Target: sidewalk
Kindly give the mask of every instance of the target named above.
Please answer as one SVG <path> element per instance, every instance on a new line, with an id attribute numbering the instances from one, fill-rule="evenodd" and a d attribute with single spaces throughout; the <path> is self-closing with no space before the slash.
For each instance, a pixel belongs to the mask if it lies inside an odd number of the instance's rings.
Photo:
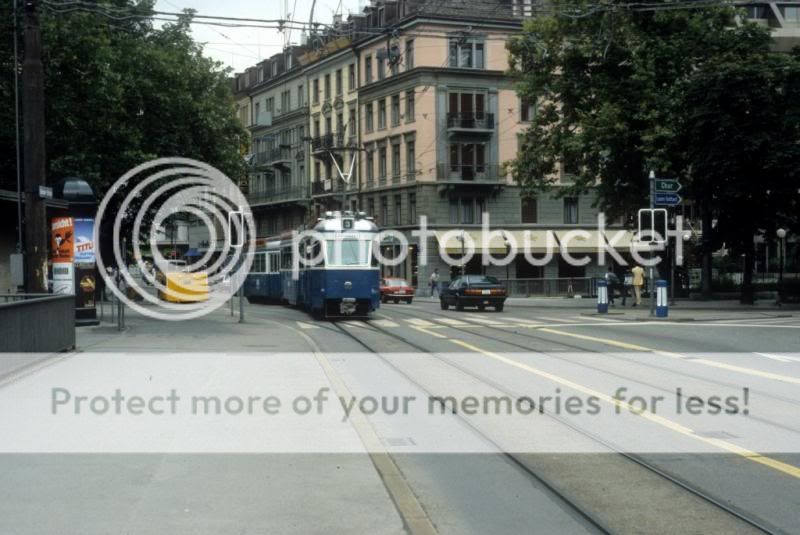
<path id="1" fill-rule="evenodd" d="M 800 304 L 785 304 L 778 306 L 774 301 L 766 300 L 757 301 L 755 305 L 743 305 L 735 300 L 715 300 L 705 301 L 685 299 L 676 299 L 674 304 L 670 304 L 670 313 L 674 310 L 721 311 L 752 312 L 750 311 L 762 312 L 768 311 L 784 314 L 791 314 L 800 310 Z M 506 306 L 515 307 L 561 308 L 596 310 L 596 298 L 535 297 L 511 297 L 506 300 Z M 432 298 L 428 296 L 422 297 L 418 296 L 414 299 L 419 302 L 438 302 L 438 297 Z M 642 298 L 642 309 L 647 310 L 649 306 L 648 298 Z M 629 304 L 625 307 L 618 305 L 619 310 L 634 310 Z M 633 301 L 629 298 L 628 303 Z M 619 297 L 617 301 L 621 303 Z"/>

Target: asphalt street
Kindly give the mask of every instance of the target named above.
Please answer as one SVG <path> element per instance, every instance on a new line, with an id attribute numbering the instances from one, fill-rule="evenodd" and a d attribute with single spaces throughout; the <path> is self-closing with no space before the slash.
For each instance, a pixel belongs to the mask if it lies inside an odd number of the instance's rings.
<path id="1" fill-rule="evenodd" d="M 57 355 L 5 356 L 0 361 L 0 450 L 0 533 L 263 533 L 267 532 L 358 533 L 665 533 L 800 533 L 797 512 L 800 508 L 800 316 L 783 310 L 677 310 L 669 320 L 650 320 L 645 311 L 619 308 L 601 317 L 590 307 L 542 307 L 510 303 L 503 313 L 443 310 L 433 301 L 419 299 L 413 304 L 385 304 L 367 321 L 322 322 L 299 310 L 273 305 L 246 305 L 244 324 L 226 308 L 191 322 L 160 322 L 131 313 L 124 333 L 109 324 L 79 330 L 77 352 Z M 115 418 L 94 402 L 111 403 L 115 389 L 124 394 L 160 395 L 172 388 L 185 400 L 196 393 L 225 395 L 222 411 L 205 418 L 176 414 L 171 418 L 133 412 L 129 402 Z M 319 413 L 265 416 L 267 393 L 274 393 L 275 405 L 319 391 Z M 229 405 L 232 398 L 250 400 L 250 411 Z"/>

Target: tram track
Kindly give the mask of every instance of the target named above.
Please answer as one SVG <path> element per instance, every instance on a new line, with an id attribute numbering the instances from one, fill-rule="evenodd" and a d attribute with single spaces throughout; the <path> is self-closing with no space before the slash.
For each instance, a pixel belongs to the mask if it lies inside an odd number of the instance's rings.
<path id="1" fill-rule="evenodd" d="M 641 456 L 625 451 L 593 434 L 579 428 L 550 411 L 541 411 L 544 415 L 612 451 L 628 461 L 689 493 L 700 500 L 763 533 L 778 534 L 785 532 L 762 519 L 711 495 L 683 478 L 665 471 Z M 504 452 L 505 456 L 528 475 L 542 484 L 599 530 L 606 533 L 611 533 L 610 528 L 592 512 L 578 504 L 576 499 L 570 496 L 548 477 L 536 473 L 518 454 Z M 503 385 L 479 375 L 463 366 L 438 356 L 427 348 L 392 331 L 370 323 L 369 327 L 380 334 L 390 337 L 435 358 L 449 367 L 518 401 L 521 396 Z M 375 354 L 385 363 L 418 387 L 432 395 L 425 387 L 387 359 L 373 346 L 338 324 L 334 324 L 337 330 L 371 353 Z M 469 421 L 457 414 L 455 415 L 483 437 L 493 443 L 492 439 L 488 437 Z M 466 329 L 455 329 L 468 332 Z"/>

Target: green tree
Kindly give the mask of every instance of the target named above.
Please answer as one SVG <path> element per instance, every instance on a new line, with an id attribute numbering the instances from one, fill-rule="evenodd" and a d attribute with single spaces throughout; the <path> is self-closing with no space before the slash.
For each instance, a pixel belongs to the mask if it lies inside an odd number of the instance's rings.
<path id="1" fill-rule="evenodd" d="M 718 96 L 724 99 L 726 81 L 723 64 L 732 69 L 772 57 L 769 30 L 750 24 L 736 24 L 736 10 L 727 6 L 679 10 L 633 10 L 611 4 L 598 8 L 595 3 L 555 0 L 551 15 L 526 22 L 523 32 L 509 43 L 513 71 L 518 77 L 519 94 L 538 101 L 538 109 L 529 129 L 524 134 L 517 159 L 511 163 L 512 172 L 526 195 L 550 189 L 559 181 L 559 162 L 566 162 L 573 173 L 556 191 L 565 195 L 596 189 L 600 208 L 614 217 L 632 212 L 648 203 L 648 175 L 652 169 L 660 176 L 679 177 L 687 187 L 684 193 L 698 201 L 704 213 L 705 256 L 710 259 L 711 250 L 734 233 L 728 219 L 734 198 L 748 196 L 755 187 L 742 169 L 732 170 L 742 160 L 728 159 L 725 169 L 727 183 L 726 196 L 714 192 L 719 175 L 704 172 L 725 157 L 725 147 L 711 147 L 717 138 L 701 132 L 703 84 L 719 81 Z M 786 161 L 791 142 L 773 144 L 760 140 L 768 159 Z M 756 127 L 733 119 L 703 123 L 708 128 Z M 769 115 L 797 108 L 797 103 L 763 99 L 764 106 L 785 105 L 789 108 L 769 110 Z M 776 138 L 792 129 L 787 125 L 782 133 L 762 131 L 763 136 Z M 720 221 L 712 237 L 711 221 L 716 217 Z M 762 228 L 765 220 L 753 219 L 755 229 Z"/>
<path id="2" fill-rule="evenodd" d="M 94 9 L 44 10 L 41 17 L 44 56 L 48 169 L 48 180 L 52 182 L 63 176 L 76 175 L 88 178 L 100 193 L 129 169 L 152 158 L 167 156 L 183 156 L 201 160 L 218 168 L 236 181 L 246 173 L 239 142 L 247 135 L 237 121 L 227 70 L 218 63 L 202 55 L 202 47 L 192 40 L 190 33 L 191 11 L 178 21 L 155 29 L 150 18 L 154 0 L 103 0 L 95 4 L 116 9 L 119 14 L 138 17 L 119 20 L 106 17 Z M 0 94 L 7 103 L 0 125 L 0 142 L 3 146 L 0 175 L 4 180 L 14 175 L 13 144 L 13 78 L 7 75 L 0 79 Z M 11 31 L 0 45 L 0 61 L 10 65 L 13 60 Z M 10 2 L 1 7 L 3 24 L 12 20 Z"/>

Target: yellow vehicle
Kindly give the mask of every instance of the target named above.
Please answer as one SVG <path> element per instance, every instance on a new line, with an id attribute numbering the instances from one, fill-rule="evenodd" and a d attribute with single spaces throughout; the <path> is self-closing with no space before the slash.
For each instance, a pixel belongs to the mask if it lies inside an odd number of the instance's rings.
<path id="1" fill-rule="evenodd" d="M 187 271 L 185 262 L 179 261 L 169 261 L 166 273 L 160 271 L 156 274 L 158 282 L 165 286 L 170 292 L 159 290 L 159 298 L 165 301 L 175 303 L 190 303 L 206 301 L 209 297 L 208 277 L 206 272 L 202 271 L 198 272 L 191 272 Z"/>

